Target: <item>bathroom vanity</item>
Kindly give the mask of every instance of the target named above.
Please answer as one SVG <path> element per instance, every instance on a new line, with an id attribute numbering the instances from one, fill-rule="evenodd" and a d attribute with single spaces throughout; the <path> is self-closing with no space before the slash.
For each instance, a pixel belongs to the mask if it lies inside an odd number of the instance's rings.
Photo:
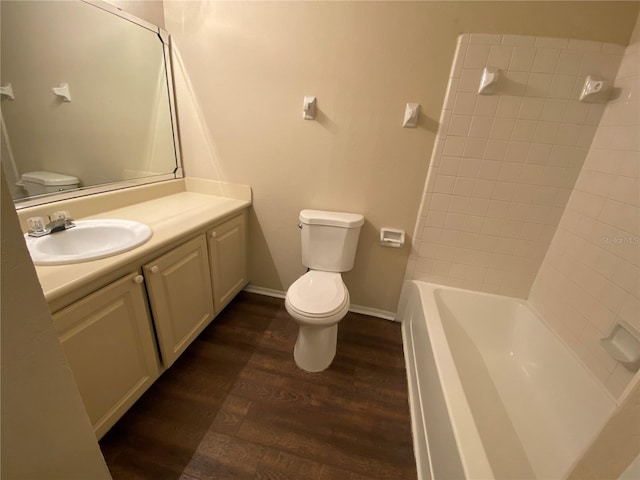
<path id="1" fill-rule="evenodd" d="M 151 227 L 153 234 L 148 242 L 132 250 L 103 259 L 66 265 L 35 266 L 64 351 L 75 378 L 97 437 L 101 438 L 165 369 L 169 368 L 197 336 L 248 282 L 246 264 L 247 208 L 252 204 L 250 187 L 187 178 L 168 182 L 46 205 L 19 211 L 22 224 L 27 217 L 63 207 L 74 215 L 96 220 L 113 218 L 139 221 Z M 118 207 L 96 213 L 99 204 L 118 205 Z"/>
<path id="2" fill-rule="evenodd" d="M 23 233 L 31 229 L 28 245 L 53 322 L 97 437 L 101 438 L 165 369 L 169 368 L 222 309 L 248 283 L 246 263 L 247 211 L 251 203 L 250 187 L 183 177 L 171 61 L 171 38 L 167 32 L 108 3 L 96 0 L 67 2 L 2 2 L 2 45 L 33 43 L 33 51 L 2 50 L 2 85 L 15 83 L 16 93 L 29 91 L 29 101 L 3 102 L 3 145 L 2 168 L 16 205 Z M 56 71 L 62 74 L 60 87 L 50 84 L 47 60 L 64 50 L 66 61 L 56 63 Z M 137 246 L 126 241 L 133 233 L 132 222 L 139 222 L 147 234 Z M 106 104 L 105 91 L 117 93 Z M 39 25 L 37 38 L 33 38 L 33 25 Z M 111 251 L 111 242 L 124 247 Z M 79 37 L 84 48 L 76 49 Z M 44 256 L 35 255 L 37 245 Z"/>
<path id="3" fill-rule="evenodd" d="M 222 309 L 248 283 L 246 263 L 247 211 L 252 202 L 250 187 L 192 178 L 183 178 L 171 63 L 171 37 L 166 31 L 103 1 L 34 3 L 6 2 L 2 4 L 3 29 L 2 45 L 35 42 L 33 52 L 2 52 L 3 80 L 16 82 L 16 91 L 30 91 L 29 102 L 3 102 L 3 120 L 12 136 L 3 137 L 13 154 L 2 156 L 2 167 L 16 204 L 22 229 L 38 237 L 28 243 L 38 278 L 53 318 L 53 322 L 97 437 L 101 438 L 165 369 L 169 368 Z M 65 51 L 65 63 L 55 67 L 64 73 L 64 85 L 52 89 L 47 80 L 46 59 L 55 51 Z M 134 233 L 131 226 L 114 232 L 114 224 L 130 224 L 140 222 L 147 235 L 137 247 L 124 241 Z M 116 92 L 105 105 L 103 92 Z M 40 25 L 38 39 L 33 38 L 33 25 Z M 110 251 L 111 241 L 125 247 Z M 33 254 L 39 245 L 45 257 Z M 107 251 L 105 259 L 93 253 Z M 81 37 L 83 49 L 74 48 Z"/>

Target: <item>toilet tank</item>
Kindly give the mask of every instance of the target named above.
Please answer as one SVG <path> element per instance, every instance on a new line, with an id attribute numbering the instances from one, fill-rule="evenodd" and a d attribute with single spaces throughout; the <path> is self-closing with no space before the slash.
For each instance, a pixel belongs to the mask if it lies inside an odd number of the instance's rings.
<path id="1" fill-rule="evenodd" d="M 22 185 L 26 190 L 29 196 L 32 196 L 74 189 L 78 188 L 79 184 L 78 178 L 68 175 L 45 171 L 35 171 L 26 173 L 21 176 L 21 181 Z"/>
<path id="2" fill-rule="evenodd" d="M 354 264 L 359 234 L 365 218 L 360 214 L 314 210 L 301 210 L 299 217 L 301 228 L 302 264 L 311 269 L 332 272 L 345 272 L 351 270 Z"/>

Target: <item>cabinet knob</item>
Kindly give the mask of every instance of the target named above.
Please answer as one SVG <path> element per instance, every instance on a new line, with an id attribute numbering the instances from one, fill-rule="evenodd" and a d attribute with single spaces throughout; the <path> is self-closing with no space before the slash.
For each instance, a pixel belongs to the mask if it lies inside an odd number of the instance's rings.
<path id="1" fill-rule="evenodd" d="M 211 237 L 212 238 L 216 238 L 217 234 L 214 230 L 213 233 L 212 231 L 210 235 Z"/>
<path id="2" fill-rule="evenodd" d="M 159 272 L 159 267 L 155 265 L 151 267 L 150 270 L 151 273 L 155 273 L 154 274 Z"/>
<path id="3" fill-rule="evenodd" d="M 136 284 L 142 284 L 144 281 L 144 277 L 142 275 L 138 275 L 133 278 L 135 279 L 133 279 Z"/>

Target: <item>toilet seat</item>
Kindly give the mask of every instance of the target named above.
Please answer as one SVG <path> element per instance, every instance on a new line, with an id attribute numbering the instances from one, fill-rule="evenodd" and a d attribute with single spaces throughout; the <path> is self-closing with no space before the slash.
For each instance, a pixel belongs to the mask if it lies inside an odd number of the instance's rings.
<path id="1" fill-rule="evenodd" d="M 315 324 L 324 324 L 334 322 L 339 314 L 338 322 L 349 308 L 349 295 L 340 273 L 310 270 L 293 283 L 287 292 L 285 303 L 288 311 L 300 320 Z"/>

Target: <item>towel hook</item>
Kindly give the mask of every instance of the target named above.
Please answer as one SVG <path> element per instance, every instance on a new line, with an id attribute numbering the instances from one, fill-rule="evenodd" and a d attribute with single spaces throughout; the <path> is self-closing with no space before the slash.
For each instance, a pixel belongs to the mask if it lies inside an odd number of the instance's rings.
<path id="1" fill-rule="evenodd" d="M 65 101 L 67 102 L 71 102 L 71 96 L 69 88 L 69 86 L 66 82 L 62 82 L 59 87 L 52 87 L 52 90 L 54 94 L 60 97 Z"/>
<path id="2" fill-rule="evenodd" d="M 13 84 L 9 83 L 3 86 L 0 86 L 0 95 L 4 95 L 8 97 L 12 100 L 15 100 L 14 92 L 13 91 L 12 85 Z"/>

